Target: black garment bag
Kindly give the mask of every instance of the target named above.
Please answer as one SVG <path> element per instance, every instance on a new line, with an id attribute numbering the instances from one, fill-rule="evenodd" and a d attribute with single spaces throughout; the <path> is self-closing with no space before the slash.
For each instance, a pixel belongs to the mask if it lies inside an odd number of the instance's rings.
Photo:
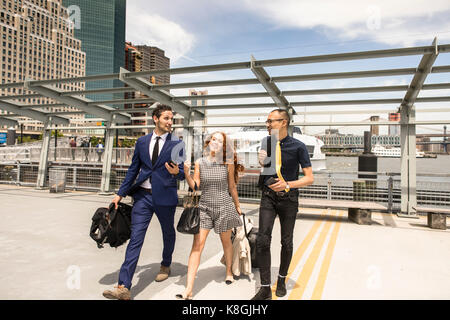
<path id="1" fill-rule="evenodd" d="M 131 216 L 132 206 L 123 203 L 119 203 L 117 211 L 115 208 L 115 204 L 111 202 L 109 208 L 98 208 L 92 218 L 92 222 L 90 230 L 90 236 L 97 244 L 98 248 L 103 248 L 104 243 L 109 243 L 111 247 L 118 247 L 130 239 L 131 231 Z"/>

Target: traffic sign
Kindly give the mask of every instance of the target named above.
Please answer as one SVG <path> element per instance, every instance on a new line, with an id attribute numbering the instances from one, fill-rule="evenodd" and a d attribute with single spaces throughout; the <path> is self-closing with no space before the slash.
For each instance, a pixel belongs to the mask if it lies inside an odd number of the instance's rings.
<path id="1" fill-rule="evenodd" d="M 0 133 L 0 144 L 6 143 L 7 141 L 7 133 Z"/>

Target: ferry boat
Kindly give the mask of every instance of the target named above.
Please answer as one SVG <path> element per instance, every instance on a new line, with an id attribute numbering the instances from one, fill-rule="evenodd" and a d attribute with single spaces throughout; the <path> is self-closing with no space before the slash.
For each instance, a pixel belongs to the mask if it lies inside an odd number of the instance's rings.
<path id="1" fill-rule="evenodd" d="M 247 171 L 252 171 L 258 169 L 259 173 L 260 166 L 258 162 L 258 154 L 263 138 L 269 135 L 265 127 L 252 127 L 244 127 L 235 133 L 229 134 L 230 138 L 234 139 L 237 144 L 237 152 Z M 301 141 L 305 144 L 309 154 L 312 166 L 314 172 L 320 171 L 326 169 L 326 158 L 325 153 L 323 153 L 321 149 L 324 144 L 321 140 L 313 136 L 302 134 L 300 127 L 293 127 L 293 137 Z"/>
<path id="2" fill-rule="evenodd" d="M 376 145 L 372 147 L 372 153 L 379 157 L 390 157 L 397 158 L 401 157 L 401 148 L 399 147 L 385 147 L 381 145 L 377 144 Z M 425 157 L 425 153 L 416 149 L 416 158 L 421 158 Z"/>

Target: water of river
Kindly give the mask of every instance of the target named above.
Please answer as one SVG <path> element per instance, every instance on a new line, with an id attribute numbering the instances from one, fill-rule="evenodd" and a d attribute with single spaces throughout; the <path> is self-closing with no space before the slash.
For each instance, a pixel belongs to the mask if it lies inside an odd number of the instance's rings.
<path id="1" fill-rule="evenodd" d="M 437 174 L 450 175 L 450 155 L 438 155 L 437 158 L 417 158 L 416 160 L 417 174 Z M 343 157 L 327 156 L 326 161 L 327 169 L 334 171 L 350 171 L 354 172 L 358 171 L 358 157 Z M 400 158 L 380 158 L 378 160 L 378 173 L 390 173 L 400 173 L 401 165 Z"/>

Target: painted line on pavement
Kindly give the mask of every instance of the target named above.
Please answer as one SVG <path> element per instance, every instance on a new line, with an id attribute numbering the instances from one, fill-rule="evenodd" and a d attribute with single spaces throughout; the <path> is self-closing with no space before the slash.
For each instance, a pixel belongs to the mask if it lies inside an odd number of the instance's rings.
<path id="1" fill-rule="evenodd" d="M 318 230 L 323 221 L 321 220 L 317 220 L 313 225 L 307 235 L 299 246 L 291 260 L 291 261 L 286 278 L 285 282 L 288 283 L 288 281 L 293 272 L 296 268 L 303 255 L 306 251 Z M 276 282 L 272 288 L 273 295 L 273 299 L 276 300 L 277 298 L 278 297 L 274 294 L 276 289 Z M 320 215 L 324 215 L 327 211 L 327 209 L 323 209 Z"/>
<path id="2" fill-rule="evenodd" d="M 328 244 L 323 262 L 320 270 L 317 282 L 312 295 L 312 300 L 320 300 L 322 296 L 327 276 L 331 262 L 332 257 L 337 240 L 338 235 L 341 224 L 341 222 L 336 222 L 333 228 L 332 234 Z M 342 210 L 337 217 L 342 217 L 344 213 Z"/>
<path id="3" fill-rule="evenodd" d="M 301 272 L 291 293 L 288 298 L 290 300 L 301 300 L 302 296 L 305 291 L 309 281 L 314 269 L 314 267 L 318 259 L 323 246 L 325 242 L 326 237 L 333 223 L 332 221 L 328 220 L 325 224 L 320 234 L 318 239 L 315 244 L 312 251 L 309 256 Z M 332 214 L 334 216 L 336 212 Z"/>

